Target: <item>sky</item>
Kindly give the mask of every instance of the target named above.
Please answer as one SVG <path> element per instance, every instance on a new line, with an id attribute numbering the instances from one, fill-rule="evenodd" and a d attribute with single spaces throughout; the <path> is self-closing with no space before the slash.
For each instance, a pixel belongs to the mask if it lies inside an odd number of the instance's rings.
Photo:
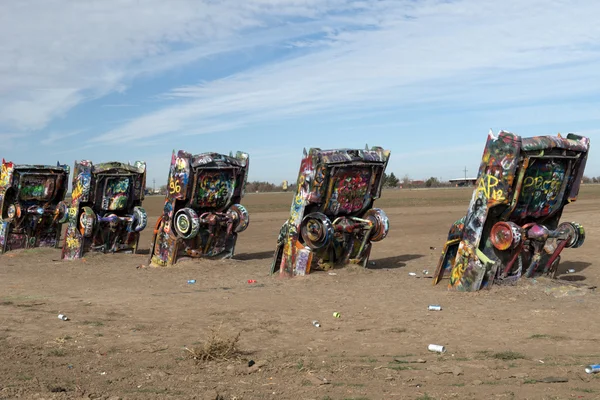
<path id="1" fill-rule="evenodd" d="M 184 149 L 190 153 L 244 151 L 250 154 L 249 180 L 296 181 L 303 149 L 362 148 L 367 144 L 392 150 L 387 172 L 422 180 L 434 176 L 444 180 L 476 175 L 488 132 L 504 130 L 526 136 L 578 133 L 589 137 L 592 145 L 585 175 L 600 176 L 600 157 L 596 156 L 595 145 L 600 133 L 600 3 L 587 0 L 268 0 L 24 0 L 0 2 L 0 157 L 19 163 L 54 164 L 58 161 L 72 165 L 75 160 L 148 162 L 147 183 L 165 184 L 172 150 Z"/>

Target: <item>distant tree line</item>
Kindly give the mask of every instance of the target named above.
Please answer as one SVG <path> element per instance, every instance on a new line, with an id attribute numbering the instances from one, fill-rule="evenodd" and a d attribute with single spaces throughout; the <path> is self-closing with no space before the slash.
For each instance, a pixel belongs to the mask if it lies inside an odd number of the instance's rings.
<path id="1" fill-rule="evenodd" d="M 435 177 L 431 177 L 425 180 L 412 180 L 409 175 L 405 174 L 402 178 L 398 178 L 392 171 L 390 174 L 384 173 L 383 178 L 383 186 L 386 188 L 426 188 L 445 187 L 452 186 L 449 182 L 445 182 Z M 263 192 L 279 192 L 284 191 L 281 183 L 277 185 L 266 181 L 252 181 L 246 183 L 246 193 Z M 587 184 L 596 184 L 600 183 L 600 176 L 594 177 L 583 176 L 582 183 Z M 296 183 L 288 183 L 287 192 L 295 192 L 296 188 Z M 167 195 L 167 185 L 162 185 L 159 189 L 159 195 Z M 147 192 L 152 191 L 148 187 Z"/>
<path id="2" fill-rule="evenodd" d="M 582 183 L 586 184 L 595 183 L 600 183 L 600 176 L 594 177 L 583 176 L 582 181 Z"/>

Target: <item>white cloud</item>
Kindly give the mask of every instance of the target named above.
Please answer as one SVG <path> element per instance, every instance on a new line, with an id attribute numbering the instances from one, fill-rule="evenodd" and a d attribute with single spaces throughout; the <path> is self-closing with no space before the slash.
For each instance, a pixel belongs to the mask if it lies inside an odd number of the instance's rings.
<path id="1" fill-rule="evenodd" d="M 326 41 L 320 36 L 313 40 L 289 41 L 284 28 L 278 31 L 281 37 L 271 39 L 276 43 L 302 47 L 300 55 L 250 69 L 219 80 L 175 88 L 165 95 L 173 104 L 154 112 L 140 116 L 98 137 L 96 141 L 125 141 L 183 132 L 198 134 L 242 127 L 258 122 L 307 114 L 344 111 L 359 112 L 380 108 L 403 108 L 425 103 L 449 106 L 463 105 L 476 107 L 545 101 L 563 101 L 568 98 L 599 93 L 600 87 L 597 72 L 600 68 L 600 26 L 595 21 L 600 5 L 586 1 L 510 1 L 500 2 L 465 0 L 452 2 L 422 1 L 362 1 L 361 11 L 341 17 L 327 13 L 328 9 L 319 2 L 301 2 L 307 6 L 295 15 L 317 15 L 325 26 L 335 23 L 336 28 L 327 30 Z M 591 114 L 576 113 L 583 119 L 600 119 L 600 114 L 590 110 Z M 542 122 L 541 116 L 532 115 L 530 123 Z M 250 5 L 256 4 L 264 9 L 266 2 L 248 1 Z M 563 115 L 562 120 L 575 120 L 573 115 Z"/>
<path id="2" fill-rule="evenodd" d="M 0 123 L 25 130 L 42 128 L 55 117 L 61 115 L 80 102 L 121 90 L 134 78 L 140 74 L 151 74 L 179 66 L 209 55 L 241 48 L 258 43 L 267 43 L 288 35 L 294 37 L 303 34 L 309 24 L 298 24 L 277 34 L 278 19 L 288 15 L 309 17 L 315 14 L 314 1 L 287 0 L 277 7 L 277 2 L 251 0 L 247 3 L 234 0 L 214 1 L 179 0 L 171 2 L 160 0 L 92 0 L 83 2 L 58 0 L 23 0 L 16 2 L 6 1 L 0 3 L 0 100 Z M 346 2 L 342 0 L 319 1 L 319 10 L 342 6 Z M 238 36 L 249 30 L 256 34 L 247 36 Z M 276 34 L 272 40 L 270 33 L 273 29 Z"/>
<path id="3" fill-rule="evenodd" d="M 509 0 L 501 2 L 486 0 L 359 0 L 232 0 L 214 1 L 112 0 L 77 2 L 58 0 L 27 0 L 1 3 L 0 12 L 0 125 L 23 130 L 40 129 L 81 102 L 124 90 L 137 76 L 161 73 L 216 54 L 241 52 L 261 46 L 289 51 L 284 58 L 254 59 L 259 65 L 217 80 L 175 88 L 164 95 L 167 105 L 150 113 L 138 116 L 91 140 L 94 144 L 159 138 L 166 134 L 194 135 L 227 131 L 266 121 L 319 113 L 350 112 L 356 115 L 381 109 L 405 109 L 420 104 L 475 107 L 549 101 L 600 93 L 600 48 L 600 25 L 596 23 L 600 5 L 586 0 Z M 600 119 L 590 106 L 586 112 L 556 116 L 555 120 Z M 541 122 L 542 115 L 531 115 L 531 123 Z M 487 117 L 511 116 L 510 111 L 492 115 Z"/>

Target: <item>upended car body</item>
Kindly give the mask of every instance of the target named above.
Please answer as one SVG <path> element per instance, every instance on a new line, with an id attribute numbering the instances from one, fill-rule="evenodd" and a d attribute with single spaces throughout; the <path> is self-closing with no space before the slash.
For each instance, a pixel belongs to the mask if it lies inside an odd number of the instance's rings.
<path id="1" fill-rule="evenodd" d="M 561 252 L 565 247 L 576 248 L 583 244 L 585 237 L 584 227 L 576 222 L 560 222 L 564 206 L 576 200 L 583 175 L 589 148 L 589 138 L 569 133 L 566 138 L 559 135 L 524 138 L 502 130 L 496 138 L 490 131 L 484 151 L 476 185 L 466 216 L 455 222 L 451 228 L 433 279 L 434 286 L 445 275 L 449 275 L 449 288 L 461 291 L 474 291 L 490 286 L 494 283 L 513 283 L 522 276 L 529 277 L 544 273 L 555 277 Z"/>
<path id="2" fill-rule="evenodd" d="M 141 230 L 147 225 L 147 215 L 142 206 L 144 195 L 146 176 L 146 163 L 138 160 L 132 165 L 119 162 L 107 162 L 94 165 L 90 160 L 75 161 L 73 180 L 72 197 L 68 215 L 68 223 L 61 258 L 71 260 L 81 258 L 88 251 L 110 252 L 129 251 L 136 254 Z"/>
<path id="3" fill-rule="evenodd" d="M 323 150 L 312 147 L 308 153 L 304 150 L 297 183 L 297 190 L 292 202 L 290 218 L 283 224 L 278 238 L 270 273 L 279 272 L 281 276 L 305 275 L 316 269 L 325 270 L 350 263 L 366 266 L 370 255 L 371 243 L 385 239 L 389 229 L 388 219 L 384 211 L 373 207 L 375 199 L 380 197 L 384 173 L 391 152 L 378 146 L 363 150 L 349 149 Z"/>
<path id="4" fill-rule="evenodd" d="M 67 214 L 67 208 L 63 201 L 68 187 L 69 166 L 58 163 L 54 166 L 44 165 L 19 165 L 2 160 L 0 175 L 0 253 L 16 249 L 40 247 L 58 247 L 61 234 L 61 225 L 65 222 Z"/>
<path id="5" fill-rule="evenodd" d="M 165 266 L 174 265 L 180 257 L 212 257 L 229 258 L 233 257 L 238 234 L 246 229 L 249 223 L 249 216 L 247 210 L 240 203 L 243 197 L 249 164 L 249 157 L 247 153 L 237 152 L 236 156 L 213 153 L 205 153 L 194 155 L 181 150 L 177 154 L 173 152 L 164 209 L 156 224 L 150 256 L 150 264 Z"/>

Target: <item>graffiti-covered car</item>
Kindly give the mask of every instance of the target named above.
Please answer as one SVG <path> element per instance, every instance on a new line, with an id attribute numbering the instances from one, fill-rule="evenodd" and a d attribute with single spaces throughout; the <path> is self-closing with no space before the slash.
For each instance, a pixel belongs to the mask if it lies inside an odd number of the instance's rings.
<path id="1" fill-rule="evenodd" d="M 146 177 L 146 163 L 138 160 L 132 165 L 119 162 L 108 162 L 94 165 L 90 160 L 75 161 L 71 202 L 68 214 L 68 224 L 61 258 L 71 260 L 81 258 L 87 251 L 110 252 L 128 251 L 137 253 L 140 232 L 146 227 L 147 215 L 142 206 Z"/>
<path id="2" fill-rule="evenodd" d="M 391 152 L 380 147 L 367 148 L 363 150 L 349 149 L 322 150 L 318 148 L 311 148 L 307 154 L 305 149 L 297 182 L 296 193 L 292 201 L 290 218 L 283 224 L 278 238 L 270 273 L 278 272 L 283 276 L 307 275 L 312 270 L 326 270 L 350 263 L 366 266 L 370 255 L 371 243 L 386 238 L 389 228 L 388 218 L 383 210 L 373 207 L 374 201 L 380 197 L 385 169 Z"/>
<path id="3" fill-rule="evenodd" d="M 69 166 L 58 163 L 54 166 L 42 165 L 19 165 L 3 160 L 0 175 L 0 253 L 17 249 L 39 247 L 59 247 L 62 223 L 66 222 L 67 212 L 67 207 L 63 201 L 68 188 Z"/>
<path id="4" fill-rule="evenodd" d="M 564 248 L 577 248 L 583 244 L 585 237 L 584 227 L 576 222 L 560 222 L 564 206 L 576 200 L 583 175 L 589 148 L 589 139 L 575 134 L 523 138 L 502 130 L 496 138 L 490 131 L 484 151 L 475 189 L 466 215 L 452 225 L 432 282 L 436 284 L 445 276 L 449 276 L 449 287 L 461 291 L 474 291 L 488 287 L 495 283 L 513 283 L 522 276 L 529 277 L 540 274 L 556 275 L 561 253 Z"/>
<path id="5" fill-rule="evenodd" d="M 163 212 L 156 224 L 150 256 L 150 263 L 159 266 L 169 266 L 175 264 L 179 258 L 183 256 L 195 258 L 199 257 L 228 258 L 233 257 L 238 234 L 246 229 L 249 223 L 248 211 L 240 203 L 244 195 L 244 189 L 248 174 L 249 158 L 247 153 L 237 152 L 236 156 L 213 153 L 205 153 L 194 155 L 181 150 L 177 154 L 173 152 L 168 181 L 167 193 Z"/>

